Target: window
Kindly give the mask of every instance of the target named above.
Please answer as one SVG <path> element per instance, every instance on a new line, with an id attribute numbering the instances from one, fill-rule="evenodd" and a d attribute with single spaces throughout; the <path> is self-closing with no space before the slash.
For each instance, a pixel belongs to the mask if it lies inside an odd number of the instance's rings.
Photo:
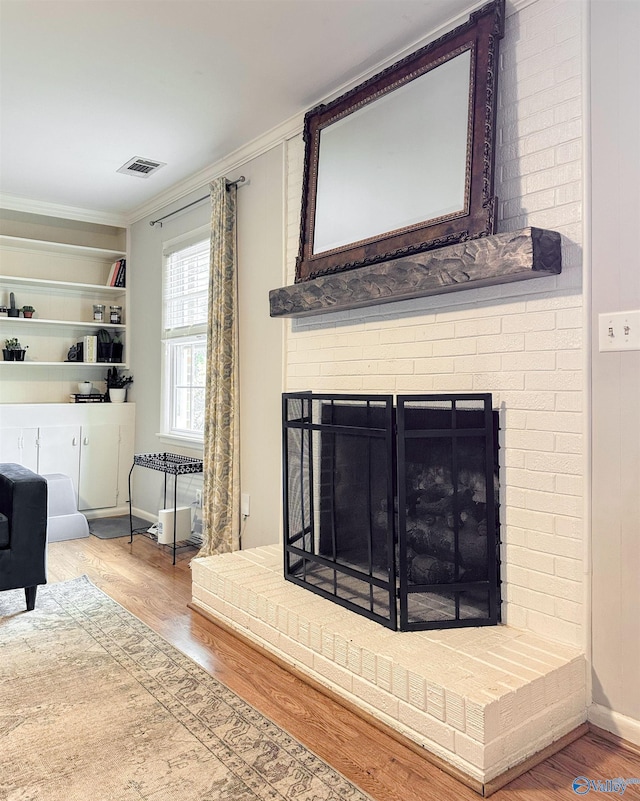
<path id="1" fill-rule="evenodd" d="M 207 323 L 210 237 L 208 228 L 165 244 L 163 279 L 163 337 L 164 349 L 163 434 L 188 440 L 202 441 L 204 428 L 206 357 L 206 327 Z"/>

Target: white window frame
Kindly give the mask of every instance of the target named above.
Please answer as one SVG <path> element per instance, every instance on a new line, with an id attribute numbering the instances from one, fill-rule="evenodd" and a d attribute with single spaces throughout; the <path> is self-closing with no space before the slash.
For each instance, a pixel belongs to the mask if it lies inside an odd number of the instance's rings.
<path id="1" fill-rule="evenodd" d="M 163 242 L 162 275 L 162 384 L 161 407 L 161 431 L 159 436 L 164 439 L 180 442 L 200 450 L 203 446 L 203 433 L 178 428 L 175 423 L 175 393 L 177 368 L 175 358 L 179 346 L 203 342 L 206 350 L 206 335 L 207 321 L 167 329 L 165 291 L 169 256 L 178 251 L 188 248 L 193 245 L 210 239 L 211 229 L 209 224 L 178 237 Z"/>

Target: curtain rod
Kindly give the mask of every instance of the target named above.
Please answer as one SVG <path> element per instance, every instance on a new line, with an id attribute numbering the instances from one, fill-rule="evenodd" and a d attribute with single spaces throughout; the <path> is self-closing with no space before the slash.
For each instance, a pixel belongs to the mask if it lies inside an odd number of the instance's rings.
<path id="1" fill-rule="evenodd" d="M 162 221 L 176 214 L 210 198 L 210 194 L 188 204 L 158 219 L 150 221 L 150 226 L 154 226 L 158 223 L 162 228 Z M 245 176 L 240 176 L 236 181 L 227 181 L 226 187 L 235 186 L 246 181 Z"/>

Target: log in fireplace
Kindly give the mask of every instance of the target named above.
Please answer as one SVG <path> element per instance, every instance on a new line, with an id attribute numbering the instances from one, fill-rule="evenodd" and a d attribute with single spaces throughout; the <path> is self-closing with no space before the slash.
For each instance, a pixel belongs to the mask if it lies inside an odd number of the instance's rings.
<path id="1" fill-rule="evenodd" d="M 329 395 L 304 392 L 283 394 L 284 538 L 284 578 L 392 629 L 416 630 L 497 624 L 500 619 L 498 480 L 498 417 L 489 394 L 397 396 L 383 395 Z"/>

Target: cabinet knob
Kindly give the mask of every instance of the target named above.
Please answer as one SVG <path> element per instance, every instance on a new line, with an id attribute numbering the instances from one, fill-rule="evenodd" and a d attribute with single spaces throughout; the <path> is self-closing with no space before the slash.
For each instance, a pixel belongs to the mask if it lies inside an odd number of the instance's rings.
<path id="1" fill-rule="evenodd" d="M 89 440 L 88 437 L 84 437 L 83 442 L 83 443 L 85 446 L 89 444 Z"/>
<path id="2" fill-rule="evenodd" d="M 78 442 L 77 439 L 78 438 L 74 436 L 72 439 L 72 444 L 73 446 L 77 446 Z"/>

